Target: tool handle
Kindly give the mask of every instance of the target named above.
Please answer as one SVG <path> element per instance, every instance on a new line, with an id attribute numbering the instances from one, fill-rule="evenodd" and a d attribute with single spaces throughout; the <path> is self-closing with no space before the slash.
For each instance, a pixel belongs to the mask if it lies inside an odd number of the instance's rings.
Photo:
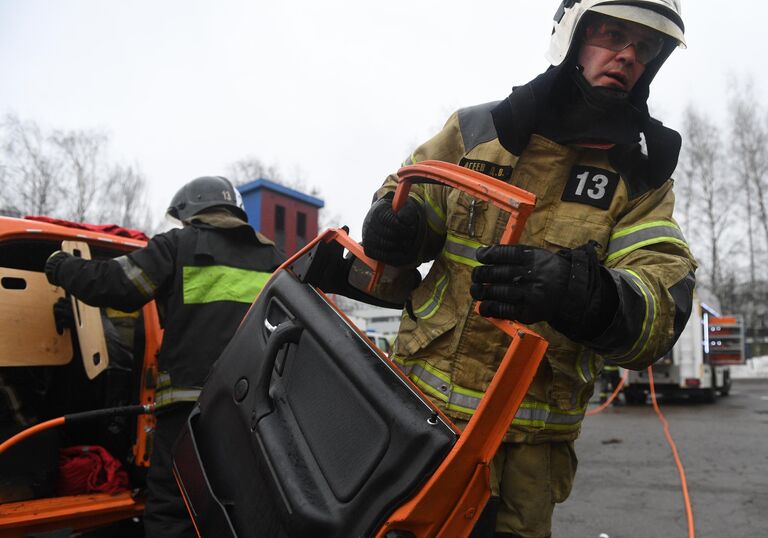
<path id="1" fill-rule="evenodd" d="M 416 178 L 411 178 L 404 180 L 401 178 L 397 186 L 392 202 L 392 207 L 395 212 L 398 212 L 405 204 L 412 184 Z M 384 271 L 385 263 L 380 261 L 377 261 L 371 278 L 369 282 L 367 291 L 370 293 L 375 289 Z"/>
<path id="2" fill-rule="evenodd" d="M 500 240 L 501 245 L 518 242 L 528 216 L 532 213 L 536 202 L 534 194 L 479 172 L 457 165 L 439 161 L 428 160 L 415 164 L 402 167 L 398 172 L 398 183 L 392 203 L 393 210 L 397 211 L 405 204 L 412 184 L 428 182 L 439 183 L 460 189 L 474 197 L 493 204 L 510 214 Z M 511 321 L 488 318 L 492 323 L 508 334 L 513 335 L 517 332 L 519 325 Z M 379 282 L 385 266 L 384 262 L 377 262 L 371 279 L 368 286 L 368 292 L 372 291 Z"/>

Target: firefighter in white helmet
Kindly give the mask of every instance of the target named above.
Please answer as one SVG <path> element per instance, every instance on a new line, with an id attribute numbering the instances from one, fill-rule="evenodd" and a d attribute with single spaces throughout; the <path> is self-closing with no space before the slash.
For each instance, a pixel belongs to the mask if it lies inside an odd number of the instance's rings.
<path id="1" fill-rule="evenodd" d="M 510 341 L 484 317 L 515 319 L 530 326 L 549 341 L 549 349 L 492 464 L 492 498 L 476 526 L 473 536 L 550 537 L 553 507 L 568 498 L 576 469 L 574 446 L 597 377 L 604 363 L 642 370 L 665 354 L 679 336 L 690 314 L 696 264 L 673 215 L 672 176 L 681 144 L 680 135 L 649 116 L 647 104 L 650 83 L 673 49 L 685 46 L 679 0 L 566 0 L 558 7 L 548 53 L 549 69 L 502 100 L 456 111 L 437 135 L 415 149 L 404 164 L 433 159 L 457 163 L 533 192 L 538 201 L 517 245 L 497 245 L 507 216 L 494 206 L 442 185 L 415 185 L 404 208 L 395 214 L 390 204 L 397 177 L 390 176 L 379 190 L 363 224 L 363 245 L 368 256 L 407 270 L 427 260 L 435 260 L 425 278 L 411 293 L 408 314 L 404 314 L 391 358 L 461 427 L 472 416 Z M 479 300 L 480 316 L 473 310 Z"/>

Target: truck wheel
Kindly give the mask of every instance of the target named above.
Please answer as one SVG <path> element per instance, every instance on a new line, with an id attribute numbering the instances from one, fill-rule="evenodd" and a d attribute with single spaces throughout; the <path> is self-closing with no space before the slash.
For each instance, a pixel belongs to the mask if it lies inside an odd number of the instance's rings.
<path id="1" fill-rule="evenodd" d="M 732 383 L 732 378 L 731 380 L 728 370 L 724 374 L 724 383 L 722 387 L 719 392 L 721 396 L 725 397 L 729 396 Z"/>
<path id="2" fill-rule="evenodd" d="M 703 389 L 698 395 L 700 401 L 707 404 L 711 404 L 715 402 L 716 398 L 716 393 L 715 389 Z"/>

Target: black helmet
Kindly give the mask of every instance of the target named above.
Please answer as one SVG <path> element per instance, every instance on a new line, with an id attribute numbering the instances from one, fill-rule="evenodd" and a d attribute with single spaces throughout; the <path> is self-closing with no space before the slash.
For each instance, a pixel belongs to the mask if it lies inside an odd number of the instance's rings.
<path id="1" fill-rule="evenodd" d="M 247 222 L 247 215 L 244 209 L 241 195 L 226 178 L 219 176 L 203 176 L 195 179 L 186 184 L 175 194 L 167 211 L 169 216 L 182 222 L 186 222 L 192 217 L 209 208 L 216 207 L 224 207 Z"/>

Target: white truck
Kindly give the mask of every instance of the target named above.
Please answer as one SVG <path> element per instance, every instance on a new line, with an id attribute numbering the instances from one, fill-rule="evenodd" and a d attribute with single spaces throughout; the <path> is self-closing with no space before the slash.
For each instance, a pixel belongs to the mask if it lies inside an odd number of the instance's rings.
<path id="1" fill-rule="evenodd" d="M 691 316 L 683 332 L 671 351 L 660 360 L 653 365 L 653 379 L 656 393 L 668 397 L 686 397 L 693 401 L 715 402 L 716 394 L 727 396 L 731 388 L 730 365 L 743 364 L 745 360 L 743 324 L 739 316 L 720 316 L 716 310 L 703 303 L 695 295 Z M 627 404 L 644 404 L 650 391 L 650 383 L 647 369 L 639 371 L 630 371 L 623 390 Z"/>

